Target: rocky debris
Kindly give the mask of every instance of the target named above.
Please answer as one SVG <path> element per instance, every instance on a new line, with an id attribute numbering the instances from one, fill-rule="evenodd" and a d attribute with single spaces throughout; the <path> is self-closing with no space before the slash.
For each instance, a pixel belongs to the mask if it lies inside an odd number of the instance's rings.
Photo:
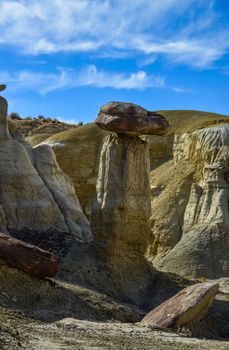
<path id="1" fill-rule="evenodd" d="M 136 136 L 129 136 L 128 132 L 124 134 L 119 132 L 120 128 L 116 128 L 117 133 L 110 135 L 105 139 L 101 153 L 98 179 L 97 184 L 97 195 L 92 210 L 92 216 L 91 225 L 98 248 L 99 257 L 103 259 L 109 266 L 116 281 L 121 280 L 124 284 L 129 296 L 134 292 L 137 300 L 137 295 L 140 289 L 142 291 L 148 287 L 146 285 L 150 279 L 150 274 L 148 270 L 148 266 L 144 256 L 150 236 L 149 221 L 151 210 L 150 195 L 149 172 L 149 162 L 148 143 Z M 112 103 L 102 107 L 102 110 L 116 112 L 120 109 L 122 114 L 133 112 L 133 115 L 128 114 L 131 118 L 127 120 L 137 120 L 138 116 L 134 113 L 147 113 L 139 106 L 124 103 L 114 104 Z M 132 122 L 126 124 L 125 131 L 132 130 Z M 140 288 L 135 288 L 137 283 Z M 137 134 L 141 131 L 139 128 Z"/>
<path id="2" fill-rule="evenodd" d="M 145 134 L 150 135 L 162 135 L 168 132 L 169 128 L 170 128 L 169 124 L 165 118 L 157 113 L 148 111 L 140 106 L 131 103 L 117 102 L 111 102 L 102 107 L 95 122 L 100 128 L 108 131 L 126 134 L 136 136 Z"/>
<path id="3" fill-rule="evenodd" d="M 44 324 L 67 317 L 71 317 L 77 319 L 109 322 L 113 321 L 124 322 L 140 322 L 143 316 L 144 312 L 133 305 L 122 303 L 94 289 L 85 287 L 75 281 L 71 283 L 64 281 L 59 274 L 57 279 L 45 279 L 37 278 L 15 268 L 5 265 L 0 265 L 0 315 L 2 306 L 5 310 L 14 309 L 23 311 L 23 315 L 27 315 L 45 322 Z"/>
<path id="4" fill-rule="evenodd" d="M 42 278 L 49 277 L 54 277 L 58 273 L 59 269 L 59 257 L 35 246 L 16 239 L 4 234 L 0 233 L 0 261 L 6 263 L 11 266 L 23 271 L 31 275 Z"/>
<path id="5" fill-rule="evenodd" d="M 152 222 L 153 246 L 151 253 L 155 250 L 154 265 L 160 269 L 193 278 L 203 277 L 208 278 L 227 277 L 229 273 L 229 213 L 228 209 L 229 191 L 229 125 L 222 125 L 198 130 L 190 134 L 176 135 L 174 145 L 174 160 L 166 181 L 166 189 L 153 203 L 155 209 Z M 176 186 L 172 195 L 168 196 L 172 190 L 173 176 L 180 180 L 180 184 Z M 180 174 L 186 171 L 188 176 L 182 179 Z M 179 186 L 185 188 L 180 196 Z M 165 207 L 169 201 L 169 207 L 167 213 Z M 162 220 L 168 223 L 165 229 L 165 224 Z"/>
<path id="6" fill-rule="evenodd" d="M 59 167 L 55 159 L 54 152 L 47 147 L 39 149 L 33 149 L 21 138 L 14 139 L 10 134 L 8 130 L 7 113 L 7 101 L 0 96 L 0 194 L 1 198 L 0 209 L 0 230 L 5 233 L 13 229 L 19 231 L 26 228 L 40 232 L 48 231 L 50 229 L 57 230 L 63 233 L 70 232 L 83 241 L 91 240 L 91 235 L 88 221 L 82 211 L 70 180 Z"/>
<path id="7" fill-rule="evenodd" d="M 70 233 L 65 233 L 63 236 L 63 233 L 57 230 L 51 229 L 47 231 L 41 232 L 25 228 L 19 231 L 12 229 L 9 230 L 9 234 L 10 236 L 36 246 L 42 249 L 50 252 L 59 256 L 62 262 L 65 257 L 69 254 L 71 247 L 77 244 L 84 245 L 84 242 L 79 241 L 76 236 Z"/>
<path id="8" fill-rule="evenodd" d="M 78 128 L 69 130 L 52 136 L 46 141 L 44 141 L 38 145 L 46 144 L 54 150 L 59 164 L 64 171 L 72 180 L 82 208 L 87 217 L 91 217 L 92 203 L 95 196 L 100 154 L 102 146 L 103 140 L 107 135 L 108 133 L 97 127 L 95 123 L 86 124 Z M 75 166 L 71 163 L 73 158 Z"/>
<path id="9" fill-rule="evenodd" d="M 202 319 L 206 314 L 209 308 L 213 302 L 218 291 L 219 285 L 211 283 L 199 283 L 181 290 L 180 292 L 154 309 L 143 318 L 142 323 L 148 324 L 154 326 L 168 327 L 169 328 L 173 327 L 182 326 L 194 321 Z"/>

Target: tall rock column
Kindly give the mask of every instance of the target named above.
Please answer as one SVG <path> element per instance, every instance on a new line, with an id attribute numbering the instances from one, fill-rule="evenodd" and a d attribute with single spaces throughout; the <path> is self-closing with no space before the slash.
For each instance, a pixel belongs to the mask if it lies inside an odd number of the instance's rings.
<path id="1" fill-rule="evenodd" d="M 105 139 L 100 158 L 100 165 L 97 186 L 97 199 L 94 204 L 93 209 L 93 229 L 95 234 L 95 238 L 99 246 L 101 256 L 104 260 L 108 261 L 117 268 L 125 262 L 131 264 L 133 259 L 137 259 L 143 256 L 146 249 L 150 231 L 149 220 L 151 213 L 150 191 L 149 180 L 149 167 L 148 144 L 138 137 L 130 137 L 124 134 L 111 134 Z"/>
<path id="2" fill-rule="evenodd" d="M 151 213 L 149 174 L 149 161 L 148 144 L 137 136 L 144 134 L 156 134 L 161 135 L 168 131 L 169 126 L 165 118 L 153 112 L 149 112 L 140 106 L 129 103 L 125 103 L 111 102 L 101 108 L 100 112 L 96 120 L 96 124 L 101 128 L 112 132 L 105 140 L 103 146 L 100 159 L 100 165 L 97 186 L 97 196 L 92 209 L 92 228 L 97 244 L 97 251 L 99 255 L 107 264 L 114 276 L 122 280 L 126 283 L 128 278 L 136 285 L 136 281 L 140 275 L 145 278 L 144 274 L 147 264 L 144 256 L 149 240 L 150 230 L 149 221 Z"/>
<path id="3" fill-rule="evenodd" d="M 9 129 L 8 131 L 7 115 L 7 111 L 8 105 L 7 100 L 0 96 L 0 140 L 5 140 L 9 138 L 10 138 Z M 6 85 L 2 84 L 0 86 L 0 91 L 2 91 L 6 89 Z"/>

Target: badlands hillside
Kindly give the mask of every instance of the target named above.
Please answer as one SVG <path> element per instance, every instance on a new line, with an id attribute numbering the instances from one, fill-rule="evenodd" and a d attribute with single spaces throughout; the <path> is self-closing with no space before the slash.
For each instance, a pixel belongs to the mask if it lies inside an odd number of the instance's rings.
<path id="1" fill-rule="evenodd" d="M 28 134 L 21 122 L 10 121 L 8 129 L 6 100 L 0 97 L 0 194 L 1 198 L 0 215 L 1 234 L 0 239 L 0 349 L 163 349 L 228 349 L 229 326 L 229 209 L 229 128 L 227 116 L 194 111 L 169 111 L 149 112 L 138 106 L 124 103 L 108 104 L 101 109 L 97 122 L 77 127 L 70 127 L 63 131 L 58 128 L 32 128 Z M 105 125 L 107 120 L 112 120 L 114 111 L 118 114 L 118 125 L 113 133 L 101 129 L 96 125 Z M 120 133 L 123 119 L 128 118 L 130 112 L 136 123 L 134 131 L 124 122 L 124 132 Z M 50 268 L 59 265 L 59 271 L 57 275 Z M 141 123 L 148 123 L 146 128 L 142 132 Z"/>
<path id="2" fill-rule="evenodd" d="M 90 123 L 76 128 L 71 128 L 65 131 L 51 135 L 49 130 L 45 133 L 39 133 L 39 130 L 34 129 L 34 135 L 30 136 L 25 135 L 27 142 L 33 146 L 43 143 L 50 145 L 54 150 L 56 154 L 58 162 L 64 171 L 70 176 L 74 183 L 81 205 L 86 213 L 90 214 L 91 203 L 95 190 L 96 183 L 99 164 L 99 158 L 102 145 L 102 141 L 108 133 L 100 129 L 93 123 Z M 150 152 L 151 170 L 153 170 L 159 165 L 173 158 L 173 150 L 174 134 L 179 134 L 190 133 L 195 130 L 211 126 L 215 126 L 228 123 L 227 116 L 212 113 L 193 111 L 173 110 L 175 111 L 157 111 L 167 118 L 171 126 L 171 128 L 167 135 L 161 136 L 151 136 L 146 138 L 150 145 Z M 74 166 L 70 160 L 74 159 Z"/>

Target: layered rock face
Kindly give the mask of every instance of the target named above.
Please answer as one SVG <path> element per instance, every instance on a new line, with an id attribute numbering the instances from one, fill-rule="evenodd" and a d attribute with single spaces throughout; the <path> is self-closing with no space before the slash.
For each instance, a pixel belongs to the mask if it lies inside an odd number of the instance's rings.
<path id="1" fill-rule="evenodd" d="M 55 135 L 42 142 L 40 145 L 47 145 L 53 149 L 57 157 L 58 163 L 64 171 L 72 180 L 82 208 L 85 214 L 90 217 L 91 213 L 92 203 L 95 196 L 96 185 L 99 166 L 99 161 L 103 140 L 106 137 L 107 133 L 98 128 L 94 123 L 92 124 L 88 124 L 78 128 L 69 130 Z M 73 165 L 72 159 L 74 159 L 74 163 Z"/>
<path id="2" fill-rule="evenodd" d="M 0 104 L 0 199 L 0 231 L 6 233 L 12 230 L 20 231 L 24 228 L 41 232 L 51 229 L 63 232 L 70 232 L 76 235 L 80 240 L 90 240 L 91 236 L 89 224 L 82 211 L 70 180 L 62 171 L 58 166 L 56 162 L 54 152 L 46 147 L 45 149 L 41 148 L 33 149 L 25 145 L 24 140 L 18 142 L 9 135 L 6 116 L 7 114 L 7 101 L 1 97 Z"/>
<path id="3" fill-rule="evenodd" d="M 90 241 L 92 237 L 88 221 L 83 214 L 81 208 L 80 204 L 76 195 L 74 187 L 72 182 L 68 176 L 62 171 L 57 162 L 54 151 L 50 147 L 46 145 L 42 145 L 33 148 L 33 154 L 34 164 L 36 169 L 44 183 L 47 187 L 52 195 L 59 209 L 64 217 L 65 224 L 68 228 L 69 232 L 76 233 L 78 238 L 82 240 Z"/>
<path id="4" fill-rule="evenodd" d="M 202 276 L 212 278 L 222 276 L 228 276 L 229 270 L 229 183 L 228 179 L 229 167 L 229 125 L 224 125 L 216 127 L 202 129 L 189 134 L 176 136 L 174 144 L 174 162 L 169 170 L 174 171 L 186 172 L 186 177 L 180 180 L 181 188 L 177 188 L 170 201 L 176 207 L 176 212 L 170 213 L 167 219 L 171 225 L 171 229 L 163 233 L 158 231 L 161 224 L 156 205 L 162 206 L 166 199 L 166 194 L 171 188 L 165 189 L 154 201 L 155 211 L 152 228 L 154 241 L 149 252 L 154 256 L 154 264 L 165 271 L 175 272 L 184 276 L 198 277 Z M 186 186 L 186 190 L 182 194 L 181 187 Z"/>

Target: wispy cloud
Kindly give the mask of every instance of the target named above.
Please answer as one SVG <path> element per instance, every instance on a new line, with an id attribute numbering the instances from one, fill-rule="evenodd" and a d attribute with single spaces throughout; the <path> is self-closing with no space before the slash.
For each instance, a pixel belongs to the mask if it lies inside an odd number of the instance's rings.
<path id="1" fill-rule="evenodd" d="M 82 86 L 92 86 L 100 88 L 104 88 L 106 87 L 118 89 L 144 89 L 150 87 L 154 87 L 159 88 L 165 86 L 165 77 L 154 75 L 149 75 L 143 70 L 127 74 L 125 73 L 117 73 L 100 70 L 94 65 L 90 65 L 80 70 L 75 70 L 67 68 L 59 68 L 58 72 L 52 74 L 48 73 L 39 73 L 31 71 L 22 71 L 17 73 L 11 74 L 8 72 L 0 72 L 0 80 L 10 85 L 12 89 L 21 90 L 19 89 L 32 90 L 41 94 L 45 94 L 55 90 L 64 89 Z"/>
<path id="2" fill-rule="evenodd" d="M 176 64 L 184 64 L 200 68 L 208 67 L 225 54 L 229 48 L 229 32 L 221 26 L 220 15 L 214 8 L 214 1 L 186 0 L 162 0 L 158 1 L 140 0 L 27 0 L 0 0 L 0 29 L 1 33 L 0 44 L 13 46 L 21 52 L 34 55 L 64 52 L 89 52 L 102 55 L 119 56 L 142 54 L 143 64 L 150 64 L 157 56 L 162 56 Z"/>

